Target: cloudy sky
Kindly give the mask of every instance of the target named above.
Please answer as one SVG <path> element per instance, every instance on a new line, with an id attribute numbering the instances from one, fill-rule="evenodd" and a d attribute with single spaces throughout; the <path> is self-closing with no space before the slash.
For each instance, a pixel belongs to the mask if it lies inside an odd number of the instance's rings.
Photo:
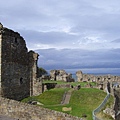
<path id="1" fill-rule="evenodd" d="M 55 69 L 65 69 L 71 72 L 76 72 L 77 70 L 81 70 L 85 73 L 114 73 L 112 74 L 120 73 L 120 0 L 60 0 L 13 0 L 7 1 L 9 0 L 5 0 L 0 2 L 0 21 L 4 26 L 19 32 L 23 36 L 26 41 L 27 46 L 30 50 L 34 50 L 40 54 L 39 59 L 39 66 L 45 68 L 46 70 Z"/>

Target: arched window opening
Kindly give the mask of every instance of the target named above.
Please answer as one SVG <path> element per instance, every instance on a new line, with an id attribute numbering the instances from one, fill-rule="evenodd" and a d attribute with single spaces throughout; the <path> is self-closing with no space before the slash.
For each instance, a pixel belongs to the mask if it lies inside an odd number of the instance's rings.
<path id="1" fill-rule="evenodd" d="M 16 37 L 15 40 L 16 45 L 18 42 Z"/>
<path id="2" fill-rule="evenodd" d="M 20 80 L 20 84 L 23 84 L 23 78 L 21 76 Z"/>

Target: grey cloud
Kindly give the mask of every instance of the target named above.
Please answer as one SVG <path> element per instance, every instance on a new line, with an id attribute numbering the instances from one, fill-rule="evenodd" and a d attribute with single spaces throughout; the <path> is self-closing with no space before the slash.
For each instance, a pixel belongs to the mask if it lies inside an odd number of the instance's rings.
<path id="1" fill-rule="evenodd" d="M 71 0 L 63 1 L 59 2 L 54 0 L 49 1 L 37 0 L 33 2 L 34 1 L 27 1 L 29 0 L 15 2 L 12 0 L 10 4 L 6 6 L 5 5 L 6 1 L 1 3 L 1 8 L 0 13 L 1 13 L 5 16 L 6 14 L 6 17 L 1 17 L 2 21 L 11 26 L 23 27 L 23 29 L 25 25 L 28 29 L 39 29 L 43 30 L 43 25 L 48 27 L 44 28 L 45 29 L 49 29 L 48 26 L 52 28 L 53 27 L 58 27 L 58 28 L 63 24 L 69 24 L 67 25 L 71 27 L 71 32 L 76 32 L 80 34 L 84 34 L 87 30 L 88 33 L 85 34 L 91 33 L 104 34 L 103 39 L 108 39 L 106 40 L 112 39 L 119 36 L 120 25 L 119 22 L 120 15 L 115 12 L 107 13 L 103 8 L 105 7 L 101 7 L 102 5 L 106 7 L 105 9 L 109 9 L 109 4 L 114 6 L 118 6 L 118 4 L 112 1 L 108 2 L 100 1 L 101 2 L 91 1 L 93 2 L 87 1 L 78 1 L 76 2 Z M 117 7 L 113 9 L 117 10 Z M 9 21 L 11 21 L 10 25 Z"/>
<path id="2" fill-rule="evenodd" d="M 116 43 L 120 43 L 120 38 L 119 38 L 117 39 L 116 39 L 110 42 Z"/>
<path id="3" fill-rule="evenodd" d="M 61 68 L 62 69 L 71 69 L 94 68 L 119 68 L 120 63 L 119 58 L 120 60 L 120 53 L 118 52 L 120 49 L 102 50 L 93 51 L 89 51 L 78 49 L 70 50 L 72 49 L 66 49 L 60 50 L 52 49 L 42 50 L 43 49 L 35 51 L 37 52 L 43 57 L 40 57 L 39 61 L 39 65 L 45 67 L 47 69 Z"/>
<path id="4" fill-rule="evenodd" d="M 101 14 L 103 15 L 94 16 L 96 15 L 91 15 L 79 16 L 79 17 L 78 19 L 76 15 L 75 23 L 78 23 L 73 27 L 71 28 L 71 32 L 81 33 L 79 34 L 83 33 L 84 37 L 86 35 L 92 34 L 90 35 L 100 35 L 100 36 L 104 41 L 104 39 L 108 41 L 110 41 L 116 38 L 119 38 L 120 36 L 119 32 L 120 30 L 120 22 L 119 24 L 120 15 L 118 14 Z"/>
<path id="5" fill-rule="evenodd" d="M 45 49 L 37 50 L 40 54 L 39 64 L 48 69 L 57 68 L 73 69 L 86 68 L 118 68 L 120 64 L 120 53 L 119 55 L 120 47 L 119 48 L 120 39 L 119 41 L 120 35 L 119 33 L 120 29 L 120 21 L 119 23 L 120 15 L 120 9 L 119 5 L 120 1 L 116 0 L 116 2 L 112 0 L 104 0 L 98 1 L 94 0 L 90 1 L 86 0 L 75 0 L 77 1 L 69 0 L 63 0 L 59 1 L 55 0 L 36 0 L 32 1 L 24 0 L 17 0 L 17 2 L 13 0 L 9 1 L 5 0 L 1 1 L 0 8 L 0 21 L 7 27 L 17 31 L 26 39 L 27 45 L 30 49 L 35 44 L 51 45 L 54 48 L 59 48 L 59 50 L 53 49 Z M 61 49 L 63 46 L 70 49 Z M 98 41 L 100 42 L 96 42 L 96 38 Z M 94 47 L 94 51 L 92 50 Z M 119 49 L 112 49 L 117 48 Z"/>
<path id="6" fill-rule="evenodd" d="M 41 32 L 29 30 L 20 30 L 21 35 L 24 36 L 24 37 L 28 44 L 32 43 L 35 44 L 41 44 L 39 43 L 43 44 L 56 46 L 55 45 L 57 46 L 62 45 L 68 45 L 68 46 L 72 44 L 73 44 L 73 42 L 77 41 L 78 37 L 79 36 L 68 34 L 69 33 L 59 32 Z"/>
<path id="7" fill-rule="evenodd" d="M 1 3 L 0 6 L 1 10 L 0 11 L 1 17 L 1 21 L 6 24 L 10 26 L 23 27 L 24 25 L 28 27 L 30 29 L 35 28 L 31 26 L 33 26 L 37 27 L 35 26 L 45 25 L 43 24 L 48 25 L 52 24 L 54 25 L 56 21 L 57 23 L 57 18 L 48 14 L 49 10 L 50 9 L 46 10 L 47 9 L 45 5 L 45 1 L 42 0 L 38 1 L 39 0 L 33 1 L 27 1 L 29 0 L 21 1 L 19 0 L 16 2 L 13 0 L 10 2 L 11 3 L 6 5 L 6 1 Z M 8 24 L 9 23 L 11 24 Z"/>
<path id="8" fill-rule="evenodd" d="M 77 19 L 77 15 L 75 21 L 77 21 L 77 22 L 79 26 L 79 28 L 85 29 L 83 28 L 97 30 L 99 31 L 102 30 L 104 31 L 110 29 L 108 30 L 112 30 L 120 26 L 119 21 L 120 15 L 118 14 L 104 14 L 104 13 L 101 15 L 96 15 L 98 16 L 94 15 L 91 15 L 87 14 L 89 15 L 79 16 L 80 18 Z M 80 19 L 81 18 L 83 19 Z"/>

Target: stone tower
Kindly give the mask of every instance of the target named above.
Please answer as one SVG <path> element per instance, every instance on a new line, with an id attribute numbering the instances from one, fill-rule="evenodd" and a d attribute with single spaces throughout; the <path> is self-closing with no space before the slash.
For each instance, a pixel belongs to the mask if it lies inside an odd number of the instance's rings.
<path id="1" fill-rule="evenodd" d="M 13 31 L 7 28 L 3 27 L 3 26 L 0 22 L 0 96 L 12 99 L 19 100 L 23 99 L 24 98 L 36 94 L 33 92 L 34 86 L 34 81 L 37 81 L 37 66 L 38 54 L 34 52 L 28 52 L 28 50 L 26 46 L 25 40 L 21 37 L 19 33 Z M 41 92 L 40 90 L 39 94 Z"/>
<path id="2" fill-rule="evenodd" d="M 83 81 L 83 75 L 82 70 L 81 72 L 80 70 L 76 72 L 77 80 L 79 82 Z"/>

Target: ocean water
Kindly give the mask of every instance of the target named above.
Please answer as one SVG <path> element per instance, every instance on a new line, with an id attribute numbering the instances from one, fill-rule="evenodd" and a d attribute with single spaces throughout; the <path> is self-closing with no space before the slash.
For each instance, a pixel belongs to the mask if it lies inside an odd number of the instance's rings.
<path id="1" fill-rule="evenodd" d="M 74 80 L 77 81 L 77 77 L 76 74 L 72 74 L 72 78 L 76 79 Z"/>

